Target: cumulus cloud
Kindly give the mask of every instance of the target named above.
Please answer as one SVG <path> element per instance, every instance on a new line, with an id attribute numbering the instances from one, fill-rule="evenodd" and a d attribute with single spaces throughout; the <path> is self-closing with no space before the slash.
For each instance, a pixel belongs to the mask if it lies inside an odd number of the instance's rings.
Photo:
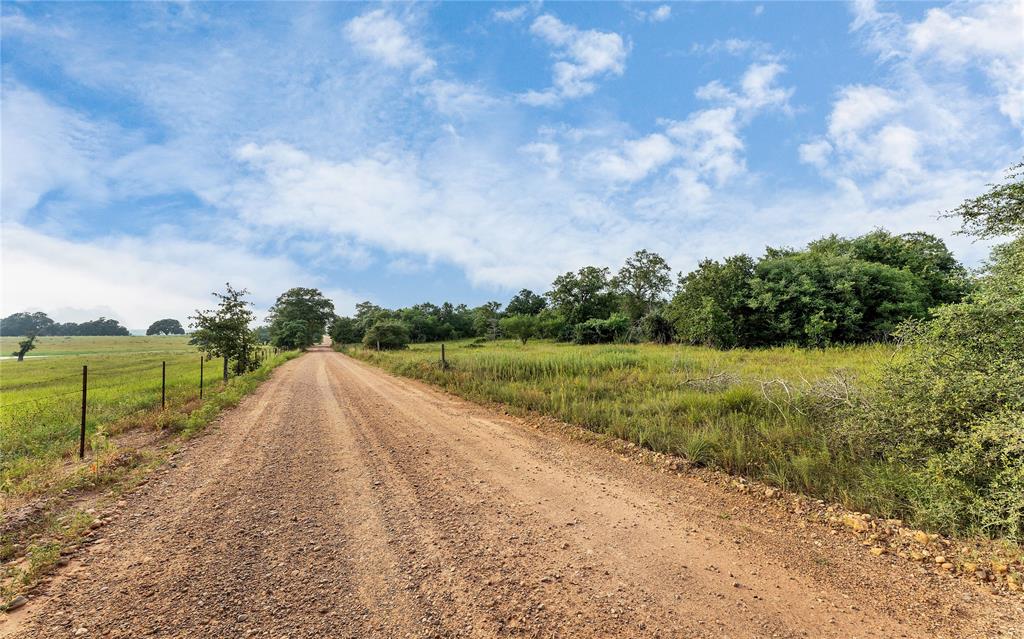
<path id="1" fill-rule="evenodd" d="M 160 317 L 175 317 L 185 322 L 185 314 L 214 305 L 210 291 L 221 290 L 225 281 L 252 291 L 260 311 L 264 311 L 281 291 L 299 284 L 322 286 L 320 279 L 283 257 L 268 257 L 228 243 L 190 240 L 170 227 L 159 228 L 146 236 L 109 235 L 86 243 L 55 237 L 18 224 L 5 223 L 1 238 L 3 253 L 1 313 L 5 315 L 27 309 L 39 309 L 50 312 L 57 320 L 82 319 L 95 312 L 104 312 L 132 328 L 143 328 Z M 342 308 L 354 306 L 355 296 L 341 289 L 334 289 L 335 302 Z M 58 284 L 59 296 L 53 294 Z"/>
<path id="2" fill-rule="evenodd" d="M 400 21 L 385 9 L 377 9 L 353 18 L 344 26 L 344 33 L 356 49 L 390 67 L 403 69 L 408 68 L 420 74 L 432 71 L 436 66 L 436 62 L 428 53 L 423 45 L 408 33 L 407 25 Z"/>
<path id="3" fill-rule="evenodd" d="M 536 106 L 551 106 L 565 99 L 579 98 L 593 93 L 597 88 L 595 80 L 603 76 L 623 74 L 629 49 L 619 34 L 594 30 L 581 30 L 572 25 L 564 23 L 549 13 L 536 18 L 530 28 L 531 32 L 553 47 L 553 56 L 556 60 L 552 68 L 553 76 L 553 87 L 542 91 L 529 91 L 519 97 L 524 103 Z"/>
<path id="4" fill-rule="evenodd" d="M 776 78 L 786 70 L 779 62 L 759 63 L 750 65 L 741 77 L 738 87 L 730 88 L 720 81 L 708 83 L 697 90 L 697 97 L 716 103 L 714 107 L 693 112 L 685 120 L 668 122 L 667 132 L 681 147 L 680 153 L 689 167 L 700 175 L 712 177 L 719 186 L 746 169 L 742 153 L 744 146 L 740 132 L 758 114 L 769 109 L 787 110 L 793 89 L 779 86 Z"/>
<path id="5" fill-rule="evenodd" d="M 624 142 L 620 150 L 613 151 L 605 149 L 594 152 L 585 162 L 599 176 L 617 182 L 633 182 L 644 179 L 653 171 L 668 163 L 676 154 L 676 148 L 667 136 L 655 133 L 645 137 Z"/>
<path id="6" fill-rule="evenodd" d="M 862 192 L 869 202 L 880 203 L 889 198 L 904 199 L 919 198 L 950 183 L 965 183 L 1000 168 L 993 158 L 1005 158 L 1013 145 L 1000 133 L 999 113 L 1015 126 L 1021 126 L 1021 97 L 1024 84 L 1024 10 L 1019 3 L 959 5 L 929 10 L 921 21 L 906 23 L 897 14 L 880 11 L 873 1 L 853 4 L 854 17 L 850 28 L 861 35 L 867 47 L 892 66 L 886 84 L 842 86 L 837 90 L 824 134 L 799 147 L 800 160 L 817 167 L 827 177 Z M 952 83 L 950 73 L 963 74 L 971 64 L 983 71 L 998 99 L 990 102 L 970 90 L 968 81 Z"/>
<path id="7" fill-rule="evenodd" d="M 982 3 L 930 9 L 923 20 L 908 26 L 907 37 L 910 53 L 918 59 L 934 58 L 949 69 L 965 65 L 976 65 L 982 68 L 998 91 L 1000 111 L 1016 126 L 1024 127 L 1024 3 L 1017 1 Z"/>
<path id="8" fill-rule="evenodd" d="M 641 21 L 652 22 L 652 23 L 663 22 L 670 18 L 672 9 L 670 5 L 665 4 L 648 11 L 641 9 L 633 8 L 632 13 L 635 18 Z"/>

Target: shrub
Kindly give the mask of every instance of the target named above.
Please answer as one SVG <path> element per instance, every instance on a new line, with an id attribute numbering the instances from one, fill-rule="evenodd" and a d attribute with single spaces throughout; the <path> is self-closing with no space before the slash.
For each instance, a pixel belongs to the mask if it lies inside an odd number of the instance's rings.
<path id="1" fill-rule="evenodd" d="M 363 345 L 368 348 L 377 348 L 387 350 L 403 349 L 408 346 L 410 339 L 409 329 L 403 322 L 392 320 L 383 320 L 372 325 L 366 332 L 362 341 Z"/>
<path id="2" fill-rule="evenodd" d="M 540 326 L 540 322 L 536 316 L 523 314 L 516 314 L 501 319 L 499 325 L 502 332 L 506 335 L 520 340 L 522 344 L 526 344 L 529 339 L 537 335 Z"/>
<path id="3" fill-rule="evenodd" d="M 575 325 L 573 341 L 579 344 L 594 344 L 621 341 L 625 339 L 630 329 L 629 319 L 625 315 L 614 313 L 607 319 L 591 319 Z"/>
<path id="4" fill-rule="evenodd" d="M 672 324 L 666 316 L 660 311 L 653 311 L 643 317 L 639 323 L 639 331 L 642 339 L 660 344 L 666 344 L 672 341 L 674 336 L 674 330 Z"/>
<path id="5" fill-rule="evenodd" d="M 900 356 L 883 369 L 877 393 L 868 401 L 867 408 L 850 420 L 858 427 L 846 426 L 851 446 L 865 446 L 863 452 L 911 468 L 916 480 L 905 496 L 910 508 L 938 529 L 1005 537 L 1017 541 L 1024 539 L 1024 205 L 1024 186 L 1019 181 L 1015 188 L 997 187 L 989 194 L 967 202 L 960 208 L 967 228 L 1015 230 L 1017 238 L 993 249 L 992 258 L 974 291 L 963 302 L 940 307 L 930 320 L 905 323 L 897 333 L 902 345 Z"/>

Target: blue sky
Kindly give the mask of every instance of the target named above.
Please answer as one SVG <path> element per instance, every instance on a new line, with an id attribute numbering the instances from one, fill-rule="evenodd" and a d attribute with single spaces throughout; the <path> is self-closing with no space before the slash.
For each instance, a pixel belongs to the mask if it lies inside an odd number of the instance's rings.
<path id="1" fill-rule="evenodd" d="M 935 215 L 981 190 L 1024 154 L 1024 11 L 1022 3 L 458 3 L 384 4 L 6 3 L 2 4 L 2 313 L 43 309 L 62 322 L 105 314 L 136 328 L 164 316 L 183 318 L 226 281 L 249 288 L 261 310 L 288 286 L 319 286 L 346 312 L 364 298 L 392 307 L 426 301 L 504 301 L 521 286 L 543 291 L 556 275 L 589 263 L 617 268 L 628 254 L 643 247 L 663 254 L 677 272 L 689 270 L 702 258 L 762 252 L 766 245 L 798 246 L 826 233 L 859 234 L 880 226 L 899 232 L 924 229 L 946 238 L 963 261 L 978 265 L 987 247 L 952 235 L 956 225 Z"/>

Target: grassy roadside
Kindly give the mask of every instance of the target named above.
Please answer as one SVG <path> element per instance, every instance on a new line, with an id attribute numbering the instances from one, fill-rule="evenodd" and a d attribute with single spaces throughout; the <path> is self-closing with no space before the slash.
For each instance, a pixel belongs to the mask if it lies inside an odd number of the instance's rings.
<path id="1" fill-rule="evenodd" d="M 92 438 L 89 456 L 83 461 L 61 459 L 35 466 L 33 472 L 5 490 L 3 516 L 0 526 L 0 611 L 18 601 L 18 593 L 27 592 L 86 537 L 104 522 L 97 513 L 117 501 L 120 496 L 147 481 L 148 472 L 161 466 L 180 449 L 183 442 L 199 433 L 223 411 L 235 406 L 269 377 L 276 367 L 300 355 L 296 350 L 270 357 L 255 371 L 217 383 L 207 390 L 203 399 L 184 393 L 175 396 L 166 410 L 160 410 L 158 398 L 156 405 L 115 421 L 100 424 Z M 132 436 L 139 434 L 152 435 L 140 439 Z"/>
<path id="2" fill-rule="evenodd" d="M 781 348 L 725 351 L 689 346 L 624 345 L 582 346 L 544 342 L 521 344 L 509 342 L 461 342 L 448 345 L 449 368 L 439 366 L 439 344 L 415 345 L 404 351 L 380 352 L 355 348 L 349 354 L 398 374 L 427 381 L 471 400 L 501 403 L 515 410 L 536 412 L 653 450 L 683 457 L 693 463 L 760 480 L 774 486 L 831 501 L 850 509 L 913 522 L 914 515 L 899 498 L 907 477 L 899 467 L 859 458 L 836 438 L 830 412 L 849 402 L 860 381 L 868 379 L 893 352 L 891 346 L 877 345 L 822 349 Z"/>
<path id="3" fill-rule="evenodd" d="M 519 415 L 540 414 L 585 430 L 615 450 L 615 443 L 654 459 L 654 466 L 677 473 L 680 456 L 695 466 L 708 468 L 711 481 L 721 481 L 718 469 L 740 477 L 730 484 L 747 493 L 756 479 L 766 499 L 779 498 L 779 487 L 789 492 L 790 512 L 853 536 L 874 555 L 895 555 L 919 564 L 920 570 L 946 576 L 959 575 L 985 584 L 997 591 L 1020 593 L 1024 584 L 1024 549 L 1009 541 L 972 536 L 951 538 L 921 530 L 913 509 L 898 497 L 916 482 L 910 470 L 884 461 L 866 460 L 847 448 L 835 434 L 836 418 L 853 399 L 860 384 L 872 384 L 880 363 L 893 357 L 893 348 L 879 345 L 810 350 L 791 348 L 722 351 L 688 346 L 625 345 L 583 346 L 545 342 L 534 343 L 465 341 L 447 344 L 448 367 L 440 365 L 440 344 L 420 344 L 401 351 L 376 351 L 355 347 L 339 347 L 342 352 L 399 375 L 425 381 L 472 401 L 498 404 Z"/>

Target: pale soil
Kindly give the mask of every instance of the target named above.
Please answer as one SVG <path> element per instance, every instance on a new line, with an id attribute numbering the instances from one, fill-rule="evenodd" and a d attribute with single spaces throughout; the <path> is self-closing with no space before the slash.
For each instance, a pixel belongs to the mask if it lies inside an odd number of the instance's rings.
<path id="1" fill-rule="evenodd" d="M 852 539 L 834 535 L 773 504 L 691 477 L 678 477 L 623 460 L 616 455 L 383 372 L 328 350 L 316 350 L 277 369 L 272 378 L 125 504 L 92 544 L 24 607 L 0 624 L 0 635 L 32 637 L 105 636 L 114 637 L 492 637 L 969 637 L 1024 636 L 1020 598 L 999 597 L 970 582 L 921 573 L 910 561 L 869 555 Z"/>

